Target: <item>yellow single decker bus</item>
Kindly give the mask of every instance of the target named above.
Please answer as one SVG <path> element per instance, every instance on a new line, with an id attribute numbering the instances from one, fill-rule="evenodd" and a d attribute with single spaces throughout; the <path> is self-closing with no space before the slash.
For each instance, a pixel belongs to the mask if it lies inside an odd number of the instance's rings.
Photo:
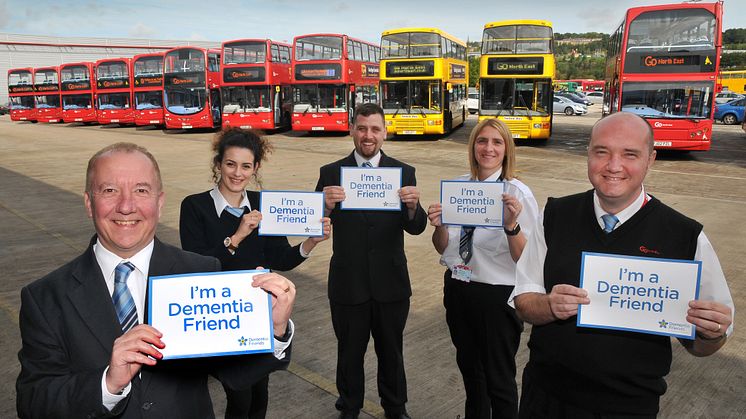
<path id="1" fill-rule="evenodd" d="M 383 32 L 381 40 L 380 88 L 381 101 L 388 133 L 399 135 L 445 134 L 464 123 L 467 113 L 466 99 L 467 91 L 468 64 L 466 54 L 466 43 L 438 29 L 432 28 L 402 28 Z"/>
<path id="2" fill-rule="evenodd" d="M 551 22 L 540 20 L 511 20 L 488 23 L 484 26 L 480 64 L 480 73 L 479 88 L 480 92 L 479 119 L 498 118 L 502 120 L 509 126 L 514 137 L 524 139 L 547 140 L 551 134 L 553 93 L 552 86 L 555 75 L 555 59 L 553 51 L 553 32 Z"/>
<path id="3" fill-rule="evenodd" d="M 722 86 L 722 90 L 727 90 L 735 93 L 744 94 L 746 93 L 746 70 L 736 70 L 734 71 L 720 71 L 718 75 L 718 83 Z"/>

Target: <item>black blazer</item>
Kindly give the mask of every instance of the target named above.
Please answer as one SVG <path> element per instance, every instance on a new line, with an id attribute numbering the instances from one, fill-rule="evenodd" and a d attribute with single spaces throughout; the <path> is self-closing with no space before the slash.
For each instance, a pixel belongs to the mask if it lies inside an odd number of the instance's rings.
<path id="1" fill-rule="evenodd" d="M 382 302 L 399 301 L 411 297 L 411 290 L 404 247 L 404 231 L 416 236 L 426 229 L 427 215 L 418 202 L 414 218 L 409 220 L 407 207 L 403 204 L 400 212 L 390 211 L 340 210 L 339 202 L 330 215 L 333 226 L 333 254 L 330 262 L 328 292 L 330 301 L 341 304 L 359 304 L 371 300 Z M 322 167 L 316 190 L 321 192 L 325 186 L 340 186 L 340 168 L 344 166 L 357 166 L 353 152 L 345 158 Z M 379 167 L 402 167 L 402 186 L 416 186 L 415 168 L 388 156 L 382 152 Z"/>
<path id="2" fill-rule="evenodd" d="M 240 223 L 240 219 L 224 211 L 219 218 L 216 214 L 214 203 L 209 191 L 201 193 L 186 197 L 181 203 L 180 224 L 180 236 L 182 248 L 189 251 L 218 258 L 224 271 L 254 269 L 259 266 L 269 269 L 283 271 L 291 270 L 306 260 L 300 254 L 300 244 L 291 247 L 286 236 L 258 236 L 258 227 L 240 243 L 234 256 L 230 254 L 224 244 L 224 239 L 236 231 Z M 246 191 L 252 209 L 258 210 L 260 194 L 255 191 Z"/>
<path id="3" fill-rule="evenodd" d="M 20 326 L 22 347 L 18 355 L 22 368 L 16 384 L 18 415 L 22 418 L 88 418 L 116 416 L 126 418 L 210 418 L 214 416 L 207 384 L 208 373 L 235 389 L 247 388 L 273 370 L 287 367 L 290 351 L 281 362 L 271 354 L 164 361 L 153 367 L 144 367 L 133 380 L 130 394 L 109 413 L 102 405 L 101 385 L 102 375 L 109 362 L 114 340 L 122 334 L 110 295 L 92 249 L 96 237 L 82 255 L 55 271 L 23 288 L 21 292 Z M 193 254 L 163 243 L 156 239 L 149 270 L 150 276 L 220 270 L 219 263 L 213 258 Z"/>

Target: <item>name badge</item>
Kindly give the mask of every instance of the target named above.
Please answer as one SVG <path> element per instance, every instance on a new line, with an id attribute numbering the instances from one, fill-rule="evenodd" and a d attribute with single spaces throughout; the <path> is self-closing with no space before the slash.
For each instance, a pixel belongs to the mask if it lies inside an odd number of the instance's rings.
<path id="1" fill-rule="evenodd" d="M 472 269 L 465 265 L 457 265 L 452 268 L 452 278 L 458 280 L 469 283 L 472 273 Z"/>

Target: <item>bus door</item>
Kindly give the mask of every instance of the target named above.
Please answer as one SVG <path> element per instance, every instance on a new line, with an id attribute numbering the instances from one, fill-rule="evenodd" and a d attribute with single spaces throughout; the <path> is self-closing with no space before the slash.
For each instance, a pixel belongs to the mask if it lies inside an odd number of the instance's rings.
<path id="1" fill-rule="evenodd" d="M 219 127 L 222 125 L 221 121 L 222 117 L 220 92 L 219 89 L 210 89 L 210 106 L 213 119 L 213 127 Z"/>
<path id="2" fill-rule="evenodd" d="M 277 127 L 282 124 L 281 114 L 282 110 L 282 104 L 281 89 L 279 85 L 275 85 L 274 88 L 273 111 L 274 119 L 274 126 Z"/>
<path id="3" fill-rule="evenodd" d="M 355 85 L 350 84 L 348 90 L 348 124 L 351 128 L 353 124 L 354 111 L 356 107 L 360 102 L 357 98 L 355 91 Z"/>

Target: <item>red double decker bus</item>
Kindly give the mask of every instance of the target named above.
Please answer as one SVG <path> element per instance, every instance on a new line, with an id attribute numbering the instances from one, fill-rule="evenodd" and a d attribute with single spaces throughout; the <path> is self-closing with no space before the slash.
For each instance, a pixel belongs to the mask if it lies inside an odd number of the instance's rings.
<path id="1" fill-rule="evenodd" d="M 80 62 L 63 64 L 60 67 L 62 114 L 63 121 L 67 123 L 74 122 L 78 122 L 89 123 L 98 121 L 94 105 L 95 83 L 94 63 L 90 62 Z"/>
<path id="2" fill-rule="evenodd" d="M 19 68 L 8 70 L 8 90 L 10 102 L 10 116 L 13 121 L 36 121 L 34 97 L 33 76 L 34 69 L 30 68 Z"/>
<path id="3" fill-rule="evenodd" d="M 267 130 L 288 127 L 290 123 L 291 99 L 291 45 L 264 39 L 242 39 L 224 42 L 222 46 L 221 78 L 222 102 L 223 109 L 222 122 L 223 127 L 233 126 L 242 128 Z"/>
<path id="4" fill-rule="evenodd" d="M 153 125 L 164 125 L 163 96 L 163 63 L 164 53 L 138 54 L 131 59 L 132 66 L 131 70 L 134 80 L 134 121 L 137 126 Z"/>
<path id="5" fill-rule="evenodd" d="M 133 83 L 131 70 L 131 58 L 109 58 L 99 60 L 95 63 L 96 75 L 96 110 L 98 123 L 103 125 L 116 123 L 121 124 L 134 124 L 133 99 Z"/>
<path id="6" fill-rule="evenodd" d="M 311 34 L 295 37 L 293 44 L 293 60 L 292 64 L 293 82 L 293 100 L 292 129 L 296 131 L 349 131 L 355 105 L 366 102 L 377 102 L 378 92 L 380 46 L 359 40 L 340 34 Z"/>
<path id="7" fill-rule="evenodd" d="M 169 50 L 165 53 L 164 62 L 164 117 L 166 128 L 173 129 L 216 128 L 221 126 L 221 114 L 219 80 L 219 73 L 220 51 L 186 46 Z"/>
<path id="8" fill-rule="evenodd" d="M 38 122 L 54 123 L 62 122 L 62 114 L 60 88 L 59 67 L 46 67 L 34 69 L 34 83 L 36 114 L 36 118 Z"/>
<path id="9" fill-rule="evenodd" d="M 610 39 L 606 65 L 606 85 L 604 101 L 604 114 L 623 111 L 636 113 L 646 119 L 653 128 L 656 149 L 709 150 L 711 142 L 714 100 L 721 50 L 723 3 L 712 3 L 685 3 L 631 8 L 627 12 L 621 24 Z"/>

